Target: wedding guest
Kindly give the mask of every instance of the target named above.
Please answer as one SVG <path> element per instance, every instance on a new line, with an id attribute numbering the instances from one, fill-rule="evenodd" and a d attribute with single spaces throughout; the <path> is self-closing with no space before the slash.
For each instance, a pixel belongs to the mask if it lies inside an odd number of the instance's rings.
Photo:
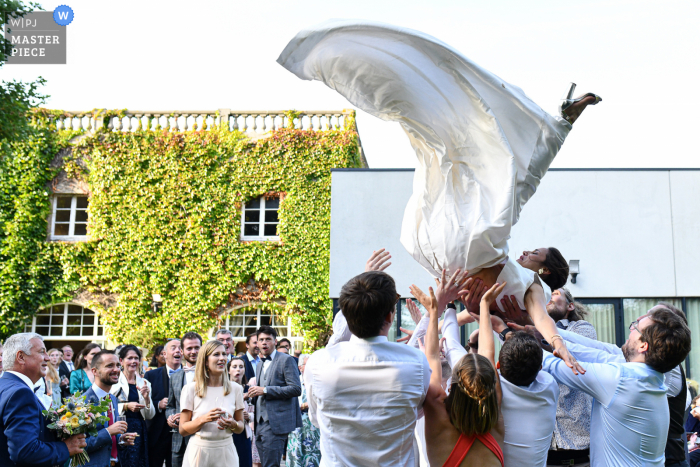
<path id="1" fill-rule="evenodd" d="M 153 350 L 153 356 L 149 364 L 149 370 L 156 369 L 165 366 L 166 362 L 165 360 L 164 345 L 156 345 Z"/>
<path id="2" fill-rule="evenodd" d="M 148 433 L 148 440 L 149 462 L 150 467 L 163 467 L 163 462 L 168 467 L 172 466 L 172 435 L 171 428 L 167 423 L 166 408 L 170 391 L 170 379 L 173 374 L 181 371 L 180 361 L 182 357 L 180 339 L 171 339 L 164 345 L 165 365 L 156 369 L 148 371 L 144 378 L 150 382 L 152 391 L 151 396 L 156 412 L 149 426 Z"/>
<path id="3" fill-rule="evenodd" d="M 479 354 L 466 354 L 453 365 L 450 391 L 448 397 L 441 386 L 442 370 L 439 354 L 438 329 L 439 310 L 445 309 L 446 305 L 458 295 L 466 275 L 457 270 L 453 276 L 446 280 L 444 270 L 436 295 L 430 287 L 430 297 L 413 285 L 410 291 L 425 307 L 430 317 L 430 324 L 427 331 L 425 349 L 432 373 L 430 377 L 430 387 L 423 406 L 425 417 L 425 433 L 429 463 L 434 466 L 456 467 L 461 465 L 504 466 L 502 446 L 505 432 L 501 408 L 502 395 L 500 381 L 494 360 L 495 350 L 489 308 L 504 288 L 505 284 L 495 284 L 483 296 L 480 307 L 479 334 Z M 453 318 L 456 328 L 456 319 L 453 313 L 445 319 Z"/>
<path id="4" fill-rule="evenodd" d="M 569 348 L 573 356 L 581 362 L 587 373 L 578 376 L 566 375 L 561 362 L 546 351 L 542 368 L 551 374 L 558 382 L 583 391 L 593 397 L 591 424 L 591 466 L 596 467 L 611 465 L 663 465 L 669 430 L 670 414 L 664 375 L 679 366 L 683 362 L 690 350 L 690 331 L 681 317 L 665 306 L 656 306 L 646 314 L 631 323 L 629 337 L 620 351 L 623 360 L 611 349 L 601 350 L 604 344 L 561 330 L 561 336 L 570 341 Z"/>
<path id="5" fill-rule="evenodd" d="M 141 358 L 141 353 L 139 348 L 133 345 L 126 345 L 121 348 L 118 357 L 122 370 L 119 375 L 117 383 L 113 385 L 110 392 L 115 396 L 118 402 L 118 414 L 126 417 L 129 432 L 137 433 L 138 435 L 132 445 L 123 447 L 119 445 L 119 453 L 120 467 L 148 467 L 148 433 L 146 420 L 151 420 L 156 414 L 155 405 L 151 398 L 151 385 L 149 381 L 142 378 L 139 373 L 139 369 Z"/>
<path id="6" fill-rule="evenodd" d="M 256 446 L 262 460 L 263 467 L 279 466 L 286 446 L 288 434 L 296 428 L 301 426 L 301 414 L 298 402 L 298 397 L 301 393 L 301 387 L 298 368 L 291 356 L 276 351 L 277 333 L 275 329 L 269 326 L 262 326 L 257 330 L 258 344 L 260 350 L 262 362 L 258 365 L 256 385 L 249 388 L 249 397 L 255 398 L 255 418 Z"/>
<path id="7" fill-rule="evenodd" d="M 690 434 L 695 433 L 696 435 L 700 435 L 700 407 L 698 407 L 698 401 L 700 396 L 696 396 L 691 403 L 691 410 L 685 422 L 684 427 L 686 433 Z M 700 449 L 695 449 L 689 453 L 690 467 L 697 467 L 700 462 Z"/>
<path id="8" fill-rule="evenodd" d="M 88 402 L 98 405 L 103 398 L 108 397 L 111 403 L 110 410 L 104 415 L 109 418 L 109 422 L 97 426 L 98 435 L 94 436 L 87 436 L 85 449 L 90 458 L 85 467 L 108 467 L 112 465 L 124 465 L 117 447 L 120 440 L 127 445 L 132 445 L 136 437 L 134 432 L 126 433 L 127 427 L 127 422 L 117 420 L 118 402 L 116 397 L 110 393 L 113 385 L 118 382 L 120 374 L 119 360 L 112 350 L 102 350 L 92 357 L 90 370 L 93 374 L 94 384 L 83 394 Z"/>
<path id="9" fill-rule="evenodd" d="M 230 330 L 226 329 L 220 329 L 216 332 L 215 339 L 216 339 L 223 343 L 226 348 L 227 360 L 230 360 L 235 351 L 234 348 L 234 344 L 232 334 Z"/>
<path id="10" fill-rule="evenodd" d="M 33 333 L 21 333 L 10 336 L 6 341 L 4 347 L 4 372 L 0 380 L 0 465 L 10 467 L 30 466 L 41 467 L 50 467 L 66 463 L 70 457 L 82 453 L 86 445 L 84 434 L 75 435 L 63 441 L 57 441 L 54 434 L 47 429 L 48 422 L 42 413 L 43 408 L 33 393 L 32 387 L 46 372 L 46 366 L 49 359 L 41 335 Z"/>
<path id="11" fill-rule="evenodd" d="M 306 363 L 304 378 L 311 422 L 320 429 L 321 437 L 320 447 L 323 465 L 343 465 L 410 466 L 414 464 L 413 436 L 418 411 L 423 404 L 429 385 L 431 372 L 425 355 L 413 347 L 387 341 L 387 337 L 396 313 L 395 304 L 400 297 L 396 292 L 394 280 L 384 272 L 371 270 L 373 264 L 381 259 L 381 250 L 371 257 L 366 266 L 370 270 L 351 279 L 342 287 L 339 300 L 341 309 L 334 321 L 334 332 L 327 347 L 313 353 Z"/>
<path id="12" fill-rule="evenodd" d="M 214 340 L 206 343 L 199 352 L 196 365 L 194 381 L 184 386 L 181 397 L 181 412 L 179 431 L 182 436 L 198 435 L 190 438 L 184 457 L 183 467 L 237 467 L 239 463 L 231 434 L 244 432 L 245 424 L 243 417 L 244 406 L 242 389 L 240 385 L 230 382 L 226 370 L 227 356 L 226 347 L 222 342 Z"/>
<path id="13" fill-rule="evenodd" d="M 61 380 L 62 397 L 65 398 L 70 396 L 70 375 L 76 369 L 72 360 L 73 356 L 73 350 L 70 345 L 66 345 L 61 348 L 63 355 L 58 369 Z"/>
<path id="14" fill-rule="evenodd" d="M 254 333 L 246 337 L 246 344 L 247 351 L 244 356 L 244 360 L 246 367 L 246 376 L 249 381 L 253 379 L 256 375 L 257 366 L 259 362 L 260 364 L 259 350 L 257 346 L 257 335 Z"/>
<path id="15" fill-rule="evenodd" d="M 296 349 L 298 350 L 294 350 L 293 354 L 296 359 L 297 357 L 297 359 L 301 356 L 302 352 L 303 351 Z"/>
<path id="16" fill-rule="evenodd" d="M 319 467 L 321 459 L 320 444 L 320 430 L 312 424 L 308 414 L 308 402 L 306 390 L 302 378 L 302 393 L 299 399 L 302 416 L 302 427 L 297 429 L 290 433 L 287 446 L 287 450 L 286 467 Z M 299 359 L 299 369 L 303 377 L 307 360 L 310 356 L 305 354 L 300 354 Z"/>
<path id="17" fill-rule="evenodd" d="M 78 355 L 76 362 L 76 370 L 73 371 L 70 376 L 70 394 L 82 393 L 91 387 L 94 381 L 94 376 L 91 371 L 89 371 L 92 360 L 93 357 L 102 350 L 98 344 L 90 343 Z"/>
<path id="18" fill-rule="evenodd" d="M 233 440 L 239 459 L 239 467 L 252 467 L 253 463 L 252 450 L 252 443 L 253 433 L 249 423 L 252 418 L 248 408 L 253 406 L 246 402 L 249 387 L 245 369 L 245 362 L 242 357 L 234 357 L 228 363 L 228 372 L 230 381 L 240 385 L 242 388 L 244 403 L 243 419 L 246 424 L 244 431 L 238 434 L 233 433 Z"/>
<path id="19" fill-rule="evenodd" d="M 186 332 L 181 339 L 183 357 L 184 361 L 183 367 L 183 371 L 171 374 L 170 387 L 166 410 L 167 424 L 171 427 L 172 435 L 172 463 L 173 467 L 181 467 L 183 464 L 184 454 L 190 437 L 182 437 L 178 431 L 181 410 L 180 405 L 182 388 L 194 380 L 197 358 L 202 345 L 202 339 L 200 335 L 194 332 Z"/>
<path id="20" fill-rule="evenodd" d="M 57 370 L 61 362 L 62 354 L 60 350 L 53 348 L 48 351 L 49 357 L 47 368 L 46 382 L 50 388 L 50 394 L 52 398 L 52 406 L 60 406 L 62 401 L 61 378 Z"/>

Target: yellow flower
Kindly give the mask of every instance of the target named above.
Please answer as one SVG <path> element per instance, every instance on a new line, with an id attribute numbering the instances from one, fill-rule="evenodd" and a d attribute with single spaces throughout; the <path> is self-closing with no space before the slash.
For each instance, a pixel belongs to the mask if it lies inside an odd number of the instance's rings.
<path id="1" fill-rule="evenodd" d="M 74 428 L 79 426 L 79 421 L 78 417 L 72 417 L 70 421 L 71 424 Z"/>
<path id="2" fill-rule="evenodd" d="M 67 417 L 71 417 L 72 415 L 72 413 L 70 412 L 68 412 L 64 415 Z"/>

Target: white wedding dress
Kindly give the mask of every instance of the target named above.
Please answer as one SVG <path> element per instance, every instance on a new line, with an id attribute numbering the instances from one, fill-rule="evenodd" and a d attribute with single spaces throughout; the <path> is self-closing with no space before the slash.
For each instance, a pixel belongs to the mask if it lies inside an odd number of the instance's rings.
<path id="1" fill-rule="evenodd" d="M 460 267 L 476 274 L 480 269 L 506 263 L 499 279 L 510 282 L 503 294 L 516 295 L 523 309 L 524 291 L 540 277 L 508 258 L 508 238 L 523 206 L 534 193 L 571 128 L 564 119 L 551 116 L 526 96 L 523 91 L 480 67 L 449 46 L 426 34 L 385 24 L 362 21 L 332 20 L 297 34 L 280 55 L 277 62 L 302 79 L 321 81 L 348 99 L 353 105 L 383 120 L 399 122 L 408 136 L 420 163 L 415 173 L 412 195 L 405 210 L 400 241 L 418 262 L 436 277 L 443 268 L 451 272 Z"/>

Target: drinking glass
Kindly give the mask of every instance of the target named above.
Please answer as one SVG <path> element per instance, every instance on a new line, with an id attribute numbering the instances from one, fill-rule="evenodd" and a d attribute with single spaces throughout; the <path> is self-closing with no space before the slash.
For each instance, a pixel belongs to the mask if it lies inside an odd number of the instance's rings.
<path id="1" fill-rule="evenodd" d="M 121 422 L 127 422 L 126 416 L 122 415 L 121 415 L 119 416 L 118 417 L 118 421 Z M 123 446 L 127 444 L 126 443 L 121 435 L 118 444 Z"/>

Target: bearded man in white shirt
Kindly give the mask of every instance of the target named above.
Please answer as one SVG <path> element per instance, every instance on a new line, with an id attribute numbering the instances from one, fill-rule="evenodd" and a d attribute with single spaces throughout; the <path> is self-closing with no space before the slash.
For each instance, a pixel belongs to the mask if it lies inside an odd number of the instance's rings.
<path id="1" fill-rule="evenodd" d="M 348 341 L 338 342 L 314 353 L 307 362 L 304 377 L 311 421 L 321 431 L 321 466 L 415 466 L 413 437 L 418 411 L 422 406 L 429 384 L 431 371 L 424 353 L 413 347 L 387 341 L 387 337 L 396 313 L 396 303 L 399 298 L 393 279 L 384 272 L 370 271 L 357 276 L 344 285 L 340 294 L 339 302 L 351 336 Z"/>

